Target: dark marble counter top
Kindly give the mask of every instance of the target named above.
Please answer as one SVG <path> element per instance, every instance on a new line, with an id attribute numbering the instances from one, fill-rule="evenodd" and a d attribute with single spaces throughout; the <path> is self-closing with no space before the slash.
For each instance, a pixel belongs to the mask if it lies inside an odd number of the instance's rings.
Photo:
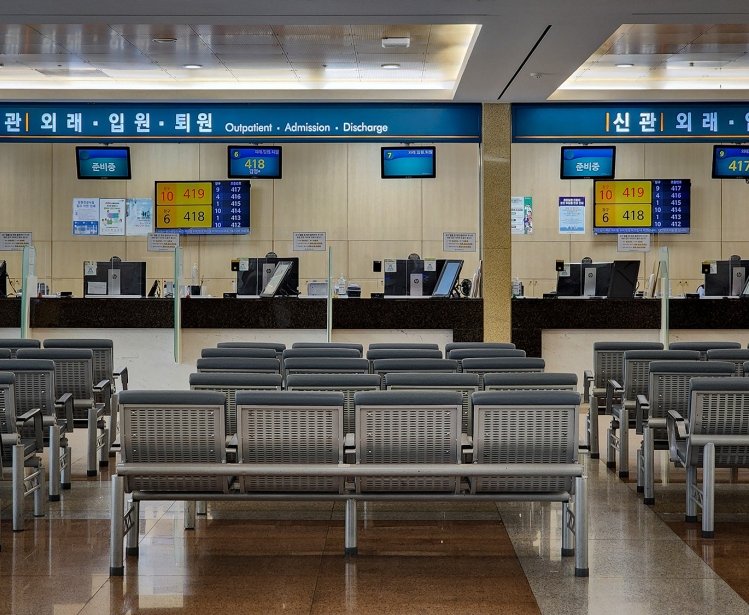
<path id="1" fill-rule="evenodd" d="M 483 339 L 483 301 L 479 299 L 334 299 L 333 329 L 451 329 L 455 341 L 479 341 Z M 325 299 L 300 299 L 296 298 L 254 299 L 181 299 L 182 328 L 310 329 L 325 329 L 327 321 L 326 303 Z M 173 328 L 173 300 L 153 298 L 133 299 L 108 298 L 96 299 L 73 298 L 61 299 L 34 299 L 30 303 L 31 328 Z M 0 299 L 0 327 L 20 327 L 20 299 Z"/>

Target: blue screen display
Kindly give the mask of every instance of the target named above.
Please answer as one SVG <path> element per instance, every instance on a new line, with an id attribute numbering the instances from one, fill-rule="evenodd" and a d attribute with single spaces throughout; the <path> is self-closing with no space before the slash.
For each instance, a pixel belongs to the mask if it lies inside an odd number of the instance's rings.
<path id="1" fill-rule="evenodd" d="M 282 175 L 282 147 L 250 147 L 228 146 L 228 178 L 261 178 L 280 179 Z"/>
<path id="2" fill-rule="evenodd" d="M 429 147 L 399 147 L 395 148 L 383 147 L 381 161 L 381 178 L 435 178 L 435 147 Z"/>
<path id="3" fill-rule="evenodd" d="M 131 179 L 130 155 L 129 147 L 77 147 L 76 151 L 78 179 Z"/>
<path id="4" fill-rule="evenodd" d="M 735 178 L 744 179 L 749 178 L 749 147 L 742 147 L 715 145 L 713 151 L 712 178 Z"/>
<path id="5" fill-rule="evenodd" d="M 585 179 L 589 178 L 606 179 L 613 179 L 615 167 L 615 147 L 610 146 L 606 147 L 561 147 L 561 166 L 560 179 Z"/>

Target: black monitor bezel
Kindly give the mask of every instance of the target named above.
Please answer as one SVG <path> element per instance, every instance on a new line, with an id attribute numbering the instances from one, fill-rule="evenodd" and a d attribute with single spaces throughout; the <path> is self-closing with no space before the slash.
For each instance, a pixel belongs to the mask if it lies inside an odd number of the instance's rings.
<path id="1" fill-rule="evenodd" d="M 560 152 L 560 179 L 565 180 L 583 179 L 606 180 L 611 180 L 615 179 L 616 158 L 616 146 L 611 146 L 592 145 L 588 146 L 562 146 Z M 578 175 L 572 176 L 564 174 L 564 154 L 566 150 L 591 150 L 594 149 L 600 150 L 605 149 L 612 150 L 612 160 L 611 175 Z"/>
<path id="2" fill-rule="evenodd" d="M 464 262 L 462 259 L 446 259 L 435 284 L 434 289 L 431 296 L 437 298 L 448 298 L 451 296 L 454 289 L 460 276 Z M 444 293 L 436 294 L 444 277 L 448 277 L 446 273 L 448 271 L 449 265 L 455 263 L 459 265 L 457 271 L 453 277 L 453 281 L 447 294 Z"/>
<path id="3" fill-rule="evenodd" d="M 403 146 L 382 146 L 381 149 L 380 161 L 381 165 L 381 179 L 429 179 L 436 178 L 436 146 L 428 145 L 417 145 Z M 385 163 L 384 154 L 386 150 L 412 150 L 415 149 L 428 149 L 432 151 L 432 173 L 429 175 L 385 175 Z"/>
<path id="4" fill-rule="evenodd" d="M 227 145 L 227 175 L 228 179 L 242 179 L 246 180 L 263 179 L 282 179 L 283 163 L 283 150 L 282 146 L 272 145 L 265 146 L 253 145 Z M 232 149 L 261 149 L 259 148 L 272 149 L 277 149 L 279 161 L 277 175 L 236 175 L 231 173 L 231 153 Z"/>
<path id="5" fill-rule="evenodd" d="M 749 169 L 744 174 L 732 175 L 718 174 L 716 168 L 716 163 L 717 151 L 722 148 L 743 149 L 749 149 L 749 145 L 735 144 L 714 144 L 713 149 L 711 165 L 711 175 L 712 179 L 736 179 L 745 180 L 749 179 Z"/>
<path id="6" fill-rule="evenodd" d="M 76 164 L 77 178 L 80 180 L 128 180 L 132 179 L 132 171 L 130 150 L 130 146 L 76 146 Z M 127 162 L 127 176 L 117 175 L 119 176 L 103 176 L 99 177 L 83 176 L 81 174 L 80 159 L 80 150 L 93 150 L 97 151 L 118 150 L 123 150 L 127 152 L 126 160 Z"/>

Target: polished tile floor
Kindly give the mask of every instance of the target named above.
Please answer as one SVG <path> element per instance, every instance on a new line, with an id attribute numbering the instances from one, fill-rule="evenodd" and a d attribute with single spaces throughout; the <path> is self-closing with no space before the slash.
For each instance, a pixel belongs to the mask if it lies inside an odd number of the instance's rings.
<path id="1" fill-rule="evenodd" d="M 622 482 L 600 462 L 584 458 L 589 478 L 590 510 L 590 579 L 575 578 L 573 558 L 561 558 L 560 505 L 489 503 L 384 503 L 360 505 L 359 557 L 343 558 L 343 505 L 324 503 L 216 503 L 193 531 L 184 531 L 181 503 L 148 503 L 141 506 L 140 557 L 127 557 L 125 577 L 108 578 L 109 488 L 107 472 L 99 479 L 84 479 L 83 458 L 75 458 L 75 474 L 81 477 L 43 519 L 27 518 L 25 532 L 10 531 L 8 480 L 0 484 L 3 519 L 0 532 L 0 613 L 52 615 L 116 613 L 352 613 L 653 614 L 749 614 L 749 604 L 738 593 L 749 578 L 746 556 L 749 552 L 749 487 L 729 484 L 719 489 L 716 539 L 701 541 L 697 526 L 683 524 L 683 487 L 676 481 L 658 488 L 656 510 L 644 506 L 633 485 Z"/>

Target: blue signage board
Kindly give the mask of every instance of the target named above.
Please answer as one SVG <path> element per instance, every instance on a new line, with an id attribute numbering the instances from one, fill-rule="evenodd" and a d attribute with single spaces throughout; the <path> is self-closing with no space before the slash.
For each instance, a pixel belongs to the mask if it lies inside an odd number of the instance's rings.
<path id="1" fill-rule="evenodd" d="M 560 179 L 588 179 L 592 178 L 613 179 L 615 170 L 615 146 L 594 146 L 590 147 L 561 147 L 561 162 Z"/>
<path id="2" fill-rule="evenodd" d="M 749 141 L 749 103 L 641 103 L 637 104 L 605 103 L 576 104 L 566 103 L 551 103 L 547 104 L 517 104 L 512 106 L 512 130 L 514 142 L 637 142 L 660 141 L 696 142 L 715 141 Z"/>
<path id="3" fill-rule="evenodd" d="M 278 179 L 282 178 L 282 147 L 248 147 L 228 146 L 228 178 Z"/>
<path id="4" fill-rule="evenodd" d="M 418 148 L 402 147 L 392 148 L 384 146 L 381 150 L 381 178 L 386 179 L 411 178 L 434 178 L 436 173 L 435 162 L 435 156 L 436 152 L 434 147 L 424 147 Z"/>
<path id="5" fill-rule="evenodd" d="M 743 179 L 749 178 L 749 147 L 728 147 L 721 145 L 715 145 L 713 149 L 712 177 L 718 179 L 728 179 L 732 178 Z"/>
<path id="6" fill-rule="evenodd" d="M 131 179 L 129 148 L 125 147 L 77 147 L 76 151 L 78 179 Z"/>
<path id="7" fill-rule="evenodd" d="M 0 141 L 67 141 L 72 142 L 163 141 L 219 141 L 278 142 L 282 141 L 481 142 L 481 105 L 465 103 L 385 103 L 379 104 L 305 103 L 252 103 L 242 104 L 220 103 L 84 103 L 76 102 L 42 103 L 0 102 Z"/>

